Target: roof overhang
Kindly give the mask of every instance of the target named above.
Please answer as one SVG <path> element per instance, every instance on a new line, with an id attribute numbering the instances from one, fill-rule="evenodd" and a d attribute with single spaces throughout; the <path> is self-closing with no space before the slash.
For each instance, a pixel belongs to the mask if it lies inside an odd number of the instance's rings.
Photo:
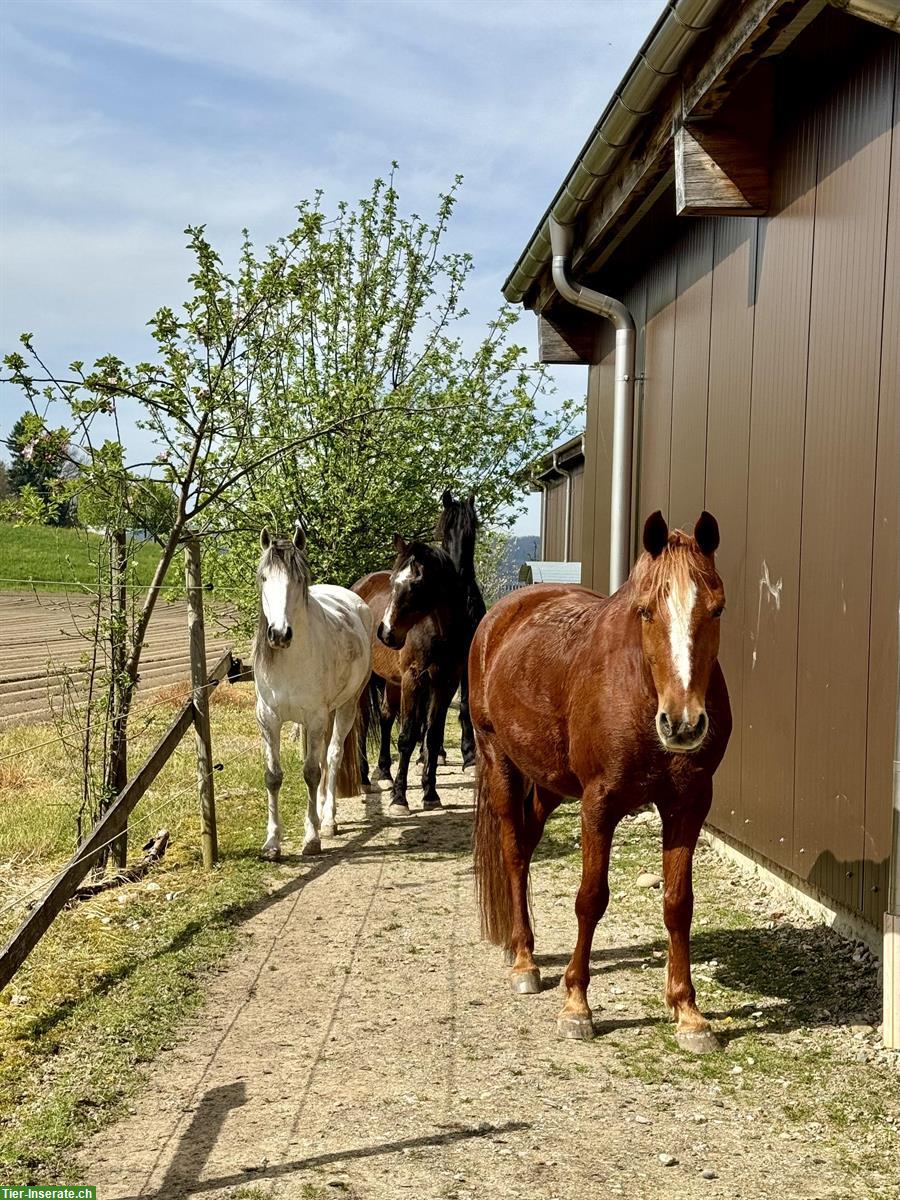
<path id="1" fill-rule="evenodd" d="M 742 128 L 716 121 L 728 98 L 766 57 L 781 53 L 828 4 L 828 0 L 670 0 L 620 84 L 503 287 L 506 299 L 543 313 L 556 297 L 550 274 L 549 215 L 576 229 L 571 267 L 579 274 L 597 270 L 661 196 L 676 184 L 677 211 L 684 215 L 713 214 L 756 215 L 766 210 L 765 154 L 768 130 L 765 120 L 749 122 Z M 835 7 L 889 28 L 900 29 L 900 0 L 829 0 Z M 571 336 L 563 339 L 558 326 L 543 331 L 548 350 L 543 361 L 589 361 Z M 766 113 L 767 95 L 753 96 L 753 114 Z M 753 72 L 764 91 L 765 70 Z"/>

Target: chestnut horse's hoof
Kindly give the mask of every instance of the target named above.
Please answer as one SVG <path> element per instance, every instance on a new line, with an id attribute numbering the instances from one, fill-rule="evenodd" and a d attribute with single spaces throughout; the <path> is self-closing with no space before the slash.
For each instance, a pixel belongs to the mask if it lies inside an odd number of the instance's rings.
<path id="1" fill-rule="evenodd" d="M 532 968 L 512 973 L 510 977 L 512 989 L 515 994 L 538 994 L 541 990 L 541 980 L 539 968 Z"/>
<path id="2" fill-rule="evenodd" d="M 594 1036 L 593 1022 L 591 1016 L 587 1015 L 571 1013 L 562 1013 L 557 1019 L 557 1033 L 560 1038 L 579 1040 L 592 1040 Z"/>
<path id="3" fill-rule="evenodd" d="M 305 857 L 312 856 L 316 856 L 321 854 L 321 845 L 318 837 L 313 837 L 302 846 L 301 855 Z"/>
<path id="4" fill-rule="evenodd" d="M 676 1029 L 675 1034 L 676 1041 L 679 1047 L 687 1052 L 695 1054 L 705 1054 L 717 1052 L 722 1049 L 720 1042 L 712 1031 L 708 1029 Z"/>

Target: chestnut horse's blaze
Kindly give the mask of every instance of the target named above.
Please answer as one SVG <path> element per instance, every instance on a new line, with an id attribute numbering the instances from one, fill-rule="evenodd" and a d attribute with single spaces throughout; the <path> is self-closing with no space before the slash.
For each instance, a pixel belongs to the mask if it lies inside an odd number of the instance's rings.
<path id="1" fill-rule="evenodd" d="M 608 871 L 612 835 L 622 816 L 651 801 L 659 808 L 663 826 L 664 918 L 669 936 L 666 1000 L 677 1022 L 676 1036 L 683 1047 L 702 1053 L 718 1045 L 696 1004 L 690 969 L 690 930 L 693 910 L 692 857 L 712 796 L 712 777 L 724 754 L 732 727 L 726 684 L 717 660 L 724 591 L 713 560 L 720 537 L 715 519 L 704 511 L 691 534 L 669 529 L 659 511 L 645 522 L 644 551 L 626 582 L 610 599 L 576 586 L 538 585 L 511 593 L 492 608 L 477 630 L 469 661 L 470 705 L 478 749 L 475 869 L 484 936 L 508 951 L 514 991 L 527 994 L 541 990 L 527 901 L 529 864 L 549 814 L 567 797 L 581 797 L 583 870 L 576 905 L 579 936 L 565 975 L 567 997 L 557 1025 L 565 1037 L 592 1037 L 593 1029 L 587 998 L 591 942 L 609 900 Z"/>

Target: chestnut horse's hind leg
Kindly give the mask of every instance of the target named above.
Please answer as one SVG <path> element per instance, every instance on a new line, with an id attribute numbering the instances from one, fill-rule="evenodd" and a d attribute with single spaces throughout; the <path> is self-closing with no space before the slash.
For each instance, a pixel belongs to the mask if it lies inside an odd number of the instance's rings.
<path id="1" fill-rule="evenodd" d="M 694 1053 L 707 1053 L 721 1048 L 707 1021 L 697 1007 L 695 991 L 691 978 L 690 935 L 693 912 L 692 863 L 697 839 L 711 803 L 711 786 L 707 797 L 686 802 L 679 797 L 674 808 L 660 807 L 663 829 L 664 918 L 669 937 L 669 948 L 666 989 L 666 1002 L 676 1021 L 676 1040 L 682 1048 Z"/>
<path id="2" fill-rule="evenodd" d="M 526 795 L 528 784 L 516 766 L 491 743 L 484 739 L 481 769 L 484 773 L 484 783 L 499 824 L 500 846 L 508 884 L 511 907 L 511 920 L 506 951 L 512 966 L 510 978 L 513 991 L 519 994 L 535 994 L 541 991 L 540 971 L 533 958 L 534 938 L 528 907 L 528 881 L 531 857 L 540 839 L 547 816 L 554 806 L 545 807 L 538 793 Z"/>
<path id="3" fill-rule="evenodd" d="M 582 879 L 575 905 L 578 927 L 577 943 L 565 973 L 566 1001 L 557 1021 L 558 1032 L 561 1037 L 589 1040 L 594 1036 L 591 1009 L 586 1001 L 590 977 L 590 955 L 596 925 L 606 910 L 609 898 L 608 872 L 611 844 L 616 822 L 611 815 L 604 796 L 596 797 L 586 790 L 582 803 Z"/>

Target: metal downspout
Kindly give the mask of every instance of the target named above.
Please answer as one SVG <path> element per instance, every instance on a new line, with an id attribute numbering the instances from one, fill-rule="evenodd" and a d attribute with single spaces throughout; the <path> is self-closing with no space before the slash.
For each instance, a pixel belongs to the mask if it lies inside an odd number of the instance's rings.
<path id="1" fill-rule="evenodd" d="M 636 331 L 634 320 L 626 306 L 614 298 L 573 283 L 568 279 L 567 268 L 573 240 L 573 228 L 560 224 L 552 214 L 549 219 L 552 254 L 552 276 L 555 287 L 561 296 L 575 306 L 611 320 L 615 326 L 614 411 L 610 531 L 609 592 L 614 592 L 626 581 L 630 568 L 632 468 L 634 415 L 634 387 Z"/>

